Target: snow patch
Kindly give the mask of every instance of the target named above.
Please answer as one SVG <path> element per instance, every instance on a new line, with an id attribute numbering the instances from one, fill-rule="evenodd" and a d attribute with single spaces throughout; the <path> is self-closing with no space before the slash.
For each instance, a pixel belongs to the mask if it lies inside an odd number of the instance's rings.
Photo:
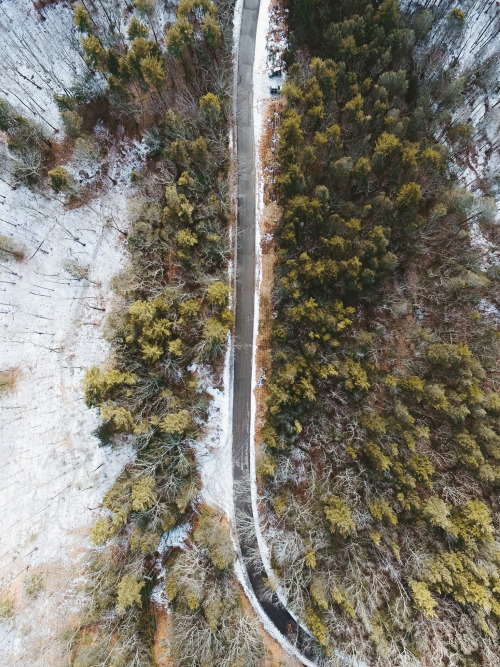
<path id="1" fill-rule="evenodd" d="M 198 372 L 198 376 L 202 381 L 199 387 L 211 395 L 212 399 L 208 411 L 208 418 L 203 438 L 195 442 L 193 446 L 196 452 L 196 458 L 202 482 L 201 499 L 210 506 L 224 512 L 230 520 L 234 517 L 233 498 L 232 453 L 232 376 L 231 370 L 232 358 L 232 337 L 228 334 L 223 376 L 223 388 L 212 387 L 210 374 L 204 376 Z"/>
<path id="2" fill-rule="evenodd" d="M 151 594 L 151 600 L 156 604 L 162 607 L 166 608 L 169 601 L 165 590 L 166 576 L 166 569 L 163 563 L 163 558 L 169 549 L 177 547 L 183 549 L 191 533 L 192 526 L 188 523 L 173 528 L 173 529 L 163 534 L 158 547 L 158 565 L 156 569 L 156 578 L 157 582 Z"/>
<path id="3" fill-rule="evenodd" d="M 141 151 L 135 146 L 112 158 L 118 182 L 88 204 L 72 210 L 65 209 L 63 200 L 49 192 L 34 192 L 20 185 L 16 190 L 0 180 L 0 231 L 25 252 L 23 261 L 2 260 L 0 268 L 0 371 L 12 369 L 18 380 L 13 390 L 0 396 L 0 483 L 2 490 L 0 501 L 0 588 L 22 598 L 13 623 L 0 626 L 0 651 L 7 664 L 27 664 L 22 657 L 27 644 L 37 645 L 36 637 L 42 635 L 44 647 L 36 665 L 48 664 L 59 645 L 55 640 L 54 625 L 66 619 L 62 612 L 77 609 L 80 601 L 74 580 L 90 555 L 86 528 L 95 521 L 104 493 L 134 454 L 130 445 L 100 447 L 94 432 L 100 422 L 97 410 L 89 410 L 84 403 L 81 383 L 86 368 L 104 363 L 111 348 L 103 338 L 103 324 L 112 303 L 111 279 L 126 265 L 127 256 L 119 230 L 126 225 L 130 169 L 141 167 Z M 32 571 L 50 572 L 57 565 L 65 575 L 50 595 L 22 596 L 23 579 Z M 44 623 L 34 624 L 28 621 L 44 614 Z"/>

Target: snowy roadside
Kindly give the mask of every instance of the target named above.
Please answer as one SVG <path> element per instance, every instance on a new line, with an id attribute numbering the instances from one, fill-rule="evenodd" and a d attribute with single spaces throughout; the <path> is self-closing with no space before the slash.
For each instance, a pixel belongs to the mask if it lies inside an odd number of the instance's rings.
<path id="1" fill-rule="evenodd" d="M 231 523 L 234 518 L 232 462 L 232 375 L 231 368 L 233 353 L 233 337 L 228 333 L 222 380 L 223 387 L 214 387 L 211 383 L 212 378 L 207 374 L 205 382 L 203 374 L 199 372 L 200 388 L 210 394 L 212 398 L 208 411 L 208 415 L 204 437 L 194 443 L 198 468 L 200 473 L 202 484 L 200 499 L 212 508 L 220 510 L 225 513 Z"/>
<path id="2" fill-rule="evenodd" d="M 254 148 L 256 183 L 255 191 L 256 203 L 255 242 L 255 260 L 256 264 L 254 306 L 254 318 L 252 364 L 252 383 L 250 429 L 250 471 L 252 510 L 259 549 L 266 572 L 271 572 L 269 548 L 263 537 L 260 526 L 258 508 L 258 493 L 256 477 L 256 464 L 255 441 L 256 417 L 257 408 L 255 392 L 257 384 L 257 343 L 260 319 L 260 295 L 262 283 L 262 268 L 261 221 L 264 210 L 264 176 L 260 150 L 264 127 L 265 113 L 265 100 L 270 99 L 269 88 L 267 38 L 270 27 L 270 12 L 271 0 L 261 0 L 257 28 L 253 78 L 254 93 L 253 106 L 254 138 Z"/>

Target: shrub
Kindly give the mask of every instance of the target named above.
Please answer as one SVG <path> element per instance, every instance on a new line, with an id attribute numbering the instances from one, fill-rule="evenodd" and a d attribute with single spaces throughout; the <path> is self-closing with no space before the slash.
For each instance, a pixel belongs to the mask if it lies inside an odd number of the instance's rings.
<path id="1" fill-rule="evenodd" d="M 58 193 L 62 191 L 67 191 L 70 187 L 73 181 L 71 174 L 64 167 L 58 167 L 48 172 L 49 180 L 50 178 L 50 185 L 53 190 Z"/>
<path id="2" fill-rule="evenodd" d="M 5 392 L 13 391 L 15 388 L 17 380 L 20 370 L 19 368 L 13 368 L 4 371 L 0 371 L 0 395 Z"/>
<path id="3" fill-rule="evenodd" d="M 17 261 L 22 261 L 24 258 L 24 251 L 18 246 L 9 238 L 3 235 L 0 235 L 0 257 L 5 258 L 13 258 Z"/>
<path id="4" fill-rule="evenodd" d="M 2 596 L 0 599 L 0 622 L 7 620 L 13 616 L 14 610 L 14 603 L 12 599 L 6 598 Z"/>
<path id="5" fill-rule="evenodd" d="M 459 8 L 455 8 L 449 13 L 449 17 L 452 22 L 457 24 L 461 26 L 465 25 L 466 19 L 465 13 Z"/>
<path id="6" fill-rule="evenodd" d="M 43 574 L 38 574 L 34 573 L 27 576 L 24 582 L 24 588 L 27 595 L 33 596 L 40 592 L 43 588 L 44 584 L 43 578 Z"/>

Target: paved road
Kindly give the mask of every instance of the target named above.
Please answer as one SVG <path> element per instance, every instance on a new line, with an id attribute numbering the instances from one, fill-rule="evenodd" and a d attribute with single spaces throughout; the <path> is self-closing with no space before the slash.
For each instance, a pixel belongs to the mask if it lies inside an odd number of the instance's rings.
<path id="1" fill-rule="evenodd" d="M 233 413 L 233 463 L 237 477 L 241 479 L 241 474 L 249 475 L 250 408 L 252 381 L 252 355 L 254 312 L 255 266 L 255 186 L 253 110 L 253 67 L 255 48 L 255 41 L 260 0 L 244 0 L 238 59 L 238 79 L 236 95 L 238 178 L 238 219 L 237 234 L 235 340 Z"/>
<path id="2" fill-rule="evenodd" d="M 258 548 L 255 533 L 248 535 L 248 525 L 252 525 L 252 509 L 250 497 L 250 430 L 252 375 L 252 356 L 254 313 L 255 275 L 255 177 L 253 112 L 253 69 L 258 13 L 260 0 L 244 0 L 239 48 L 238 77 L 236 96 L 238 179 L 238 216 L 236 262 L 236 288 L 233 417 L 233 474 L 235 482 L 235 501 L 237 530 L 240 537 L 240 546 L 244 559 L 254 555 Z M 277 599 L 270 601 L 263 583 L 264 567 L 253 558 L 252 564 L 247 566 L 248 577 L 258 600 L 267 615 L 281 633 L 296 645 L 300 650 L 304 649 L 305 634 Z M 241 539 L 244 531 L 246 539 Z"/>

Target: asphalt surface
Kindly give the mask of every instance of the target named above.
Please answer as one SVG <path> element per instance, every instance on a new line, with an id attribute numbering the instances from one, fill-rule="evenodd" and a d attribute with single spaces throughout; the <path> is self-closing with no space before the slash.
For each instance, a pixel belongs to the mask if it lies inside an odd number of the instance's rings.
<path id="1" fill-rule="evenodd" d="M 255 273 L 255 174 L 253 112 L 253 66 L 255 50 L 255 41 L 260 0 L 244 0 L 239 47 L 238 66 L 238 80 L 236 94 L 237 146 L 238 172 L 238 212 L 236 266 L 235 352 L 234 358 L 233 433 L 233 466 L 238 478 L 250 474 L 250 410 L 252 383 L 252 356 L 254 313 Z"/>
<path id="2" fill-rule="evenodd" d="M 263 579 L 266 575 L 263 565 L 258 556 L 257 540 L 255 534 L 249 534 L 248 527 L 252 525 L 252 509 L 250 497 L 250 436 L 252 373 L 252 354 L 254 321 L 255 269 L 255 226 L 256 222 L 253 105 L 253 68 L 257 25 L 260 0 L 244 0 L 239 47 L 236 108 L 238 177 L 238 215 L 236 253 L 236 291 L 233 396 L 233 473 L 235 484 L 236 527 L 240 540 L 240 546 L 250 582 L 258 600 L 267 615 L 281 633 L 302 652 L 307 655 L 305 634 L 275 596 L 269 601 L 269 591 L 264 587 Z"/>

